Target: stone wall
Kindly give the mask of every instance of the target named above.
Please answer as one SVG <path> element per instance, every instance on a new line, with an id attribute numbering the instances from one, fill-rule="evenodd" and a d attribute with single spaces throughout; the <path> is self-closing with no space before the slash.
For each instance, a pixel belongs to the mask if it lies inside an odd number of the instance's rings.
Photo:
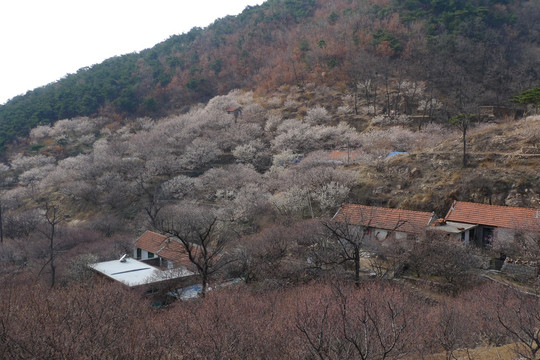
<path id="1" fill-rule="evenodd" d="M 502 267 L 501 272 L 506 274 L 520 277 L 525 278 L 534 278 L 538 276 L 538 266 L 521 264 L 509 262 L 505 262 Z"/>

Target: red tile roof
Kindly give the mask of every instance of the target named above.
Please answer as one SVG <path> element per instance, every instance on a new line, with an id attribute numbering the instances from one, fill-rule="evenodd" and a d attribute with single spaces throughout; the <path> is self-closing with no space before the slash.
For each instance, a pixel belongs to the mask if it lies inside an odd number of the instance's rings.
<path id="1" fill-rule="evenodd" d="M 436 219 L 434 213 L 416 211 L 400 209 L 395 209 L 378 207 L 374 207 L 356 204 L 344 204 L 337 213 L 334 218 L 338 221 L 347 222 L 354 225 L 358 225 L 387 230 L 395 230 L 401 232 L 416 234 L 420 233 Z"/>
<path id="2" fill-rule="evenodd" d="M 136 247 L 146 251 L 154 253 L 164 259 L 172 261 L 175 265 L 182 265 L 188 267 L 192 266 L 188 256 L 183 245 L 179 241 L 164 235 L 159 234 L 151 231 L 147 231 L 136 241 Z"/>
<path id="3" fill-rule="evenodd" d="M 445 217 L 446 220 L 497 227 L 520 230 L 531 230 L 540 231 L 540 210 L 535 209 L 492 205 L 467 202 L 455 201 Z"/>

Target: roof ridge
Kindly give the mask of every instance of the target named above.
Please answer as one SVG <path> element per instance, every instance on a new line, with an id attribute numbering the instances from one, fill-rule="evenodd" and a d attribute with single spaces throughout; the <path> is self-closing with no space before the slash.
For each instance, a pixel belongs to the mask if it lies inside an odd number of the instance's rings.
<path id="1" fill-rule="evenodd" d="M 461 201 L 455 200 L 454 204 L 459 203 L 471 204 L 475 205 L 492 207 L 496 207 L 508 209 L 520 209 L 536 211 L 536 210 L 540 210 L 540 208 L 534 208 L 522 207 L 506 205 L 497 205 L 481 203 L 477 203 L 468 201 Z"/>

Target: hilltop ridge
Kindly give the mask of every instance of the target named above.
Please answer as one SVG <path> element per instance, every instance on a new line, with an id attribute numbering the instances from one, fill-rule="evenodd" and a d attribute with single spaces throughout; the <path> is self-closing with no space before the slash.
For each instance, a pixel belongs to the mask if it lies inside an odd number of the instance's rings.
<path id="1" fill-rule="evenodd" d="M 34 90 L 13 99 L 0 108 L 0 147 L 4 148 L 18 136 L 26 136 L 33 127 L 72 117 L 101 115 L 128 118 L 140 116 L 160 117 L 198 102 L 203 102 L 237 88 L 266 92 L 283 85 L 304 86 L 308 83 L 339 87 L 356 97 L 363 97 L 375 104 L 381 102 L 383 111 L 388 113 L 398 105 L 389 102 L 388 83 L 401 80 L 424 81 L 430 94 L 443 101 L 439 116 L 448 118 L 458 112 L 472 112 L 480 105 L 502 105 L 522 90 L 538 84 L 538 63 L 539 33 L 538 4 L 533 1 L 494 1 L 478 0 L 462 2 L 412 1 L 407 2 L 343 0 L 329 2 L 310 0 L 269 0 L 259 6 L 248 7 L 240 15 L 221 18 L 205 29 L 195 28 L 183 35 L 175 35 L 150 49 L 110 59 L 67 76 L 57 82 Z M 375 97 L 387 97 L 384 102 Z"/>

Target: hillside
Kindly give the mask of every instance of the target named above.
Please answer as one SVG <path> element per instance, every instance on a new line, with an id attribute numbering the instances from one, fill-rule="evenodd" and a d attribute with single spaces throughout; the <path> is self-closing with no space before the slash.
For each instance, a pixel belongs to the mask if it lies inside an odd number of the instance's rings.
<path id="1" fill-rule="evenodd" d="M 398 106 L 388 100 L 388 83 L 395 80 L 425 81 L 428 93 L 444 102 L 439 117 L 446 118 L 458 112 L 474 112 L 478 105 L 502 105 L 519 92 L 538 85 L 539 10 L 536 1 L 496 1 L 478 0 L 463 2 L 420 1 L 342 0 L 330 2 L 310 0 L 269 0 L 260 6 L 248 7 L 239 16 L 220 19 L 205 29 L 195 28 L 186 34 L 176 35 L 148 50 L 111 59 L 69 75 L 57 82 L 16 97 L 0 108 L 0 145 L 2 149 L 18 136 L 26 136 L 31 128 L 66 118 L 101 115 L 132 118 L 138 116 L 162 116 L 195 103 L 205 101 L 216 95 L 222 95 L 238 87 L 264 93 L 285 84 L 303 86 L 310 83 L 340 87 L 355 97 L 365 97 L 374 104 L 381 100 L 376 97 L 387 97 L 379 111 L 389 112 Z M 414 110 L 404 107 L 408 114 Z"/>
<path id="2" fill-rule="evenodd" d="M 308 83 L 304 88 L 283 86 L 269 97 L 238 90 L 193 107 L 190 111 L 155 120 L 147 117 L 125 122 L 113 117 L 80 117 L 34 128 L 29 137 L 7 152 L 8 164 L 1 167 L 2 177 L 5 235 L 15 237 L 32 231 L 23 217 L 34 217 L 38 199 L 57 201 L 73 219 L 84 220 L 92 227 L 101 228 L 107 224 L 136 233 L 152 225 L 159 211 L 176 204 L 206 204 L 229 213 L 243 225 L 241 232 L 252 233 L 281 218 L 300 219 L 332 215 L 343 201 L 435 212 L 443 217 L 453 199 L 533 208 L 540 205 L 540 192 L 538 143 L 540 126 L 538 115 L 520 119 L 502 118 L 474 123 L 468 133 L 467 168 L 462 165 L 462 133 L 455 127 L 405 115 L 388 116 L 371 114 L 372 104 L 364 100 L 357 102 L 358 116 L 354 110 L 355 100 L 349 93 Z M 415 99 L 409 98 L 409 104 L 419 105 L 424 95 L 422 84 L 408 83 L 416 91 Z M 237 117 L 226 109 L 239 107 L 243 110 Z M 400 96 L 399 104 L 404 102 L 405 95 L 392 91 L 392 98 Z M 387 156 L 393 152 L 402 153 L 392 157 Z"/>
<path id="3" fill-rule="evenodd" d="M 540 118 L 536 116 L 480 124 L 469 131 L 469 168 L 461 165 L 461 134 L 450 126 L 425 122 L 420 129 L 413 118 L 369 116 L 369 103 L 359 102 L 359 115 L 354 114 L 352 97 L 336 90 L 307 83 L 303 91 L 285 85 L 268 97 L 238 90 L 192 107 L 190 111 L 154 120 L 143 116 L 127 123 L 114 117 L 80 117 L 38 127 L 6 153 L 9 166 L 0 167 L 4 243 L 0 244 L 0 278 L 6 295 L 0 302 L 4 341 L 0 342 L 1 356 L 77 358 L 82 353 L 98 352 L 101 358 L 131 357 L 208 358 L 277 358 L 306 359 L 318 351 L 338 359 L 350 341 L 356 340 L 343 328 L 375 335 L 378 328 L 387 335 L 396 323 L 400 334 L 389 354 L 417 358 L 514 358 L 518 352 L 530 354 L 511 331 L 525 325 L 524 332 L 537 325 L 538 301 L 510 287 L 499 286 L 462 270 L 462 260 L 471 254 L 457 251 L 457 280 L 447 285 L 442 277 L 428 274 L 421 278 L 367 279 L 379 259 L 363 258 L 361 285 L 353 285 L 346 266 L 324 271 L 304 261 L 324 238 L 318 218 L 332 215 L 341 202 L 349 201 L 433 211 L 443 216 L 452 198 L 533 207 L 540 203 L 539 157 L 525 149 L 536 148 Z M 184 303 L 175 302 L 159 309 L 149 306 L 149 296 L 91 276 L 85 266 L 89 263 L 132 253 L 133 240 L 178 208 L 186 215 L 199 211 L 216 212 L 235 228 L 228 250 L 238 258 L 235 266 L 215 275 L 215 280 L 245 274 L 247 283 L 210 292 L 206 298 Z M 54 246 L 57 286 L 49 289 L 48 252 L 46 210 L 52 204 L 61 216 Z M 388 345 L 369 338 L 373 351 L 384 351 Z M 324 348 L 315 350 L 310 338 L 322 335 Z M 420 260 L 429 264 L 440 260 L 433 251 Z M 237 119 L 225 109 L 240 106 L 244 109 Z M 537 283 L 517 279 L 525 289 L 537 289 Z M 511 330 L 506 331 L 495 319 L 499 313 Z M 373 323 L 363 322 L 362 313 L 373 317 Z M 118 318 L 131 324 L 127 327 L 118 327 Z M 169 323 L 182 318 L 172 332 Z M 454 255 L 448 245 L 438 250 Z M 388 158 L 392 151 L 408 152 Z M 172 290 L 164 286 L 156 296 Z"/>
<path id="4" fill-rule="evenodd" d="M 501 227 L 481 234 L 478 247 L 471 245 L 476 223 L 451 234 L 423 225 L 445 215 L 454 200 L 523 207 L 537 220 L 540 203 L 540 118 L 534 101 L 509 102 L 525 88 L 538 92 L 540 6 L 537 1 L 339 0 L 270 0 L 262 5 L 168 40 L 140 53 L 114 58 L 16 98 L 0 108 L 0 288 L 0 358 L 201 359 L 366 359 L 537 358 L 540 347 L 540 276 L 540 233 L 534 227 L 512 230 Z M 421 226 L 398 215 L 394 228 L 381 231 L 372 222 L 375 212 L 358 214 L 368 224 L 354 223 L 344 215 L 334 216 L 345 202 L 384 207 L 382 214 L 417 213 Z M 109 275 L 136 275 L 149 271 L 168 275 L 135 285 L 100 277 L 88 265 L 104 261 L 115 264 Z M 148 261 L 140 267 L 119 270 L 125 259 Z M 144 232 L 155 249 L 143 248 L 138 240 Z M 527 272 L 499 272 L 504 262 Z M 200 296 L 184 302 L 182 295 L 199 291 Z M 171 270 L 192 274 L 179 279 Z"/>

